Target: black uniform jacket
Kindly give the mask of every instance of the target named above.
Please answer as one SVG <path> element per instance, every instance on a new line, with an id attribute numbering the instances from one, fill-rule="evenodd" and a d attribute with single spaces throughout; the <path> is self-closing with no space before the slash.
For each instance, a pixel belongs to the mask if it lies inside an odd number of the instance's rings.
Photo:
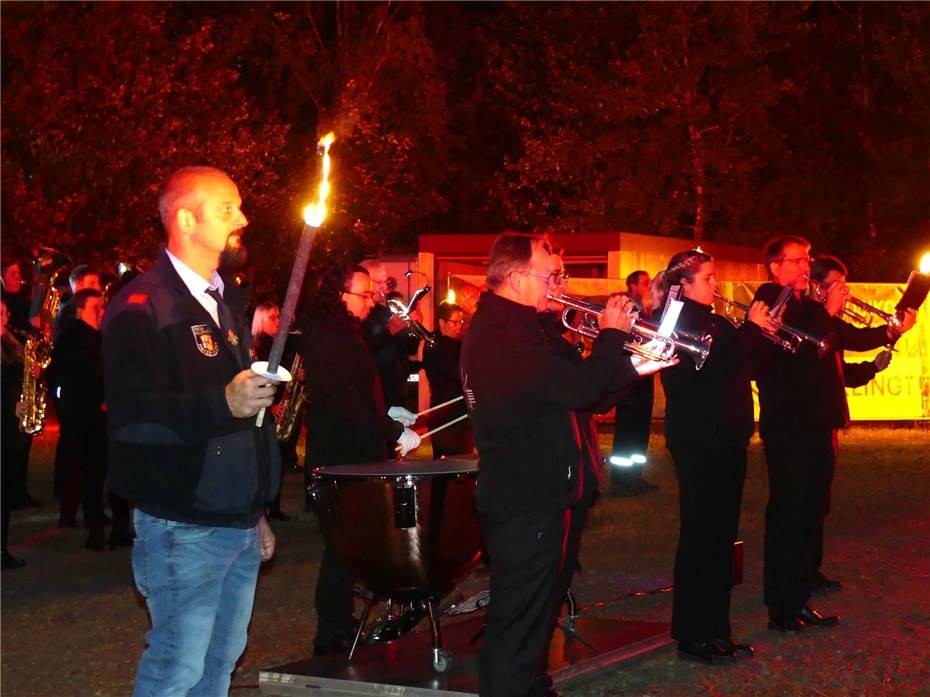
<path id="1" fill-rule="evenodd" d="M 478 508 L 483 517 L 502 519 L 524 514 L 550 513 L 572 505 L 578 492 L 577 477 L 581 454 L 572 411 L 590 408 L 606 392 L 618 390 L 639 378 L 628 355 L 623 354 L 623 345 L 629 336 L 617 330 L 603 330 L 595 342 L 591 356 L 580 363 L 565 357 L 547 338 L 538 321 L 535 309 L 486 292 L 482 296 L 463 346 L 460 368 L 464 393 L 474 424 L 479 455 Z"/>
<path id="2" fill-rule="evenodd" d="M 310 467 L 356 464 L 383 461 L 389 458 L 386 442 L 396 442 L 404 427 L 388 417 L 376 364 L 363 339 L 360 326 L 348 318 L 315 313 L 303 318 L 300 346 L 305 371 L 308 402 L 306 420 L 308 430 L 307 461 Z"/>
<path id="3" fill-rule="evenodd" d="M 707 333 L 713 337 L 711 351 L 702 369 L 698 371 L 690 354 L 679 353 L 680 364 L 662 371 L 661 377 L 666 396 L 665 431 L 666 443 L 670 450 L 698 447 L 707 448 L 746 447 L 754 430 L 753 405 L 751 391 L 751 382 L 760 341 L 764 341 L 759 326 L 747 321 L 737 330 L 726 319 L 712 313 L 712 308 L 685 298 L 678 324 L 679 328 L 700 335 Z"/>
<path id="4" fill-rule="evenodd" d="M 829 315 L 823 305 L 809 298 L 796 299 L 792 294 L 782 318 L 783 323 L 828 341 L 830 348 L 823 357 L 818 357 L 816 349 L 808 342 L 804 342 L 795 355 L 766 341 L 765 359 L 757 379 L 760 402 L 760 432 L 764 439 L 769 434 L 801 434 L 807 431 L 820 431 L 847 426 L 848 412 L 842 366 L 843 350 L 865 351 L 884 345 L 888 340 L 885 326 L 866 329 L 857 328 Z M 771 306 L 781 289 L 778 284 L 766 283 L 757 290 L 754 300 L 762 300 Z"/>
<path id="5" fill-rule="evenodd" d="M 255 427 L 255 418 L 233 418 L 225 398 L 225 387 L 239 371 L 248 366 L 248 332 L 244 321 L 238 321 L 238 345 L 224 337 L 206 309 L 194 298 L 173 267 L 165 252 L 161 252 L 153 268 L 130 283 L 111 301 L 104 320 L 103 337 L 109 441 L 109 482 L 112 490 L 152 516 L 196 524 L 243 528 L 253 526 L 280 485 L 280 454 L 274 434 L 273 419 L 267 417 L 261 430 Z M 240 307 L 230 307 L 241 320 Z"/>
<path id="6" fill-rule="evenodd" d="M 54 346 L 51 371 L 60 390 L 57 406 L 60 413 L 72 426 L 90 426 L 102 418 L 101 407 L 104 401 L 104 375 L 101 332 L 83 321 L 73 318 L 64 327 Z"/>
<path id="7" fill-rule="evenodd" d="M 613 408 L 631 392 L 631 386 L 637 382 L 633 381 L 625 385 L 618 391 L 605 393 L 593 404 L 588 407 L 575 411 L 574 416 L 578 429 L 583 469 L 583 481 L 580 490 L 585 493 L 600 492 L 600 461 L 598 436 L 593 418 L 595 413 L 606 413 Z M 565 328 L 561 320 L 561 313 L 548 311 L 537 315 L 540 325 L 548 339 L 561 357 L 580 365 L 583 359 L 577 345 L 569 341 L 563 336 Z"/>
<path id="8" fill-rule="evenodd" d="M 440 334 L 435 339 L 433 347 L 425 346 L 423 353 L 423 366 L 429 382 L 431 406 L 443 403 L 462 395 L 462 390 L 459 366 L 462 342 Z M 466 413 L 464 402 L 460 401 L 436 411 L 429 415 L 430 428 L 438 426 Z"/>

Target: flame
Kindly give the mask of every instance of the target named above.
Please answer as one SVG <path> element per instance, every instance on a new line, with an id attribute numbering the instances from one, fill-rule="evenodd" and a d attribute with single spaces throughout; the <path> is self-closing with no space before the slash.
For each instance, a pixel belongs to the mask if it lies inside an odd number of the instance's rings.
<path id="1" fill-rule="evenodd" d="M 919 271 L 924 274 L 930 274 L 930 252 L 923 255 L 920 261 L 919 267 Z"/>
<path id="2" fill-rule="evenodd" d="M 305 224 L 311 227 L 319 228 L 325 220 L 327 213 L 326 201 L 331 189 L 329 181 L 329 176 L 331 168 L 331 159 L 329 153 L 330 147 L 336 138 L 333 132 L 329 132 L 318 141 L 318 151 L 322 156 L 322 175 L 317 194 L 317 201 L 306 206 L 304 210 L 304 218 Z"/>
<path id="3" fill-rule="evenodd" d="M 449 286 L 446 297 L 445 302 L 449 304 L 454 304 L 456 301 L 456 295 L 454 289 Z"/>

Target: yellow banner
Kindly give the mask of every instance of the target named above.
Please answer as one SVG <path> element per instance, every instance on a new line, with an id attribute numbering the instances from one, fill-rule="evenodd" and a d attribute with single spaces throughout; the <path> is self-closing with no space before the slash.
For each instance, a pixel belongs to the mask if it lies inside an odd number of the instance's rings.
<path id="1" fill-rule="evenodd" d="M 916 325 L 897 342 L 890 366 L 865 386 L 847 389 L 851 420 L 930 420 L 930 308 L 926 305 L 918 312 Z M 848 285 L 853 296 L 889 314 L 893 314 L 903 287 L 896 284 L 869 283 L 865 284 L 853 283 Z M 750 301 L 759 282 L 718 282 L 718 291 L 727 297 L 746 303 Z M 845 362 L 852 363 L 871 361 L 881 349 L 866 352 L 845 352 Z M 875 316 L 872 326 L 884 325 L 884 321 Z M 758 402 L 756 398 L 756 415 L 758 418 Z"/>

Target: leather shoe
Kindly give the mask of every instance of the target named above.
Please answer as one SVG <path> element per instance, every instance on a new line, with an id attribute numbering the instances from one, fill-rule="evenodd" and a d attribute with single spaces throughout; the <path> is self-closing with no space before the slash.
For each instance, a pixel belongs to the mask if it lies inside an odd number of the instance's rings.
<path id="1" fill-rule="evenodd" d="M 99 526 L 91 529 L 85 544 L 85 548 L 92 551 L 103 552 L 106 548 L 106 542 L 103 527 Z"/>
<path id="2" fill-rule="evenodd" d="M 318 644 L 314 643 L 314 657 L 341 655 L 348 655 L 350 648 L 350 644 L 344 640 L 339 639 L 323 644 Z"/>
<path id="3" fill-rule="evenodd" d="M 21 568 L 26 565 L 25 561 L 17 558 L 5 550 L 2 553 L 2 570 L 9 570 Z"/>
<path id="4" fill-rule="evenodd" d="M 723 662 L 729 662 L 737 659 L 736 653 L 728 647 L 716 641 L 711 640 L 702 642 L 682 641 L 678 642 L 678 652 L 683 657 L 692 659 L 711 664 Z"/>
<path id="5" fill-rule="evenodd" d="M 714 642 L 728 649 L 736 655 L 743 654 L 749 657 L 754 656 L 754 648 L 750 645 L 737 642 L 732 639 L 732 637 L 714 640 Z"/>
<path id="6" fill-rule="evenodd" d="M 839 592 L 844 586 L 843 581 L 826 578 L 822 573 L 818 571 L 813 576 L 811 580 L 811 594 L 817 596 L 823 596 Z"/>
<path id="7" fill-rule="evenodd" d="M 769 629 L 790 633 L 795 633 L 803 631 L 808 625 L 798 615 L 792 614 L 770 614 L 770 618 L 768 624 Z"/>
<path id="8" fill-rule="evenodd" d="M 805 605 L 797 616 L 806 624 L 812 626 L 832 626 L 840 622 L 840 617 L 836 615 L 825 616 L 809 605 Z"/>

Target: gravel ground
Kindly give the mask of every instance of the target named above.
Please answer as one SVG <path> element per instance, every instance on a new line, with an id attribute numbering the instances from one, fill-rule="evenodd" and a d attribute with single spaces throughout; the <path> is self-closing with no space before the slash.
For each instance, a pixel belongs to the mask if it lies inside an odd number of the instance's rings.
<path id="1" fill-rule="evenodd" d="M 752 442 L 741 526 L 745 550 L 745 583 L 734 590 L 732 615 L 735 636 L 756 646 L 756 658 L 732 666 L 712 668 L 679 660 L 672 646 L 564 687 L 565 697 L 706 695 L 713 696 L 930 696 L 930 429 L 855 429 L 841 437 L 841 456 L 833 491 L 833 510 L 827 524 L 826 572 L 847 582 L 843 592 L 816 605 L 844 617 L 840 626 L 790 637 L 765 630 L 766 614 L 761 602 L 761 557 L 766 481 L 759 442 Z M 26 568 L 2 574 L 2 695 L 15 696 L 128 695 L 148 624 L 145 608 L 133 591 L 128 549 L 97 553 L 83 550 L 84 532 L 56 530 L 56 506 L 15 512 L 11 532 L 12 551 L 28 561 Z M 677 536 L 677 491 L 672 467 L 660 437 L 653 437 L 647 478 L 662 486 L 659 493 L 633 499 L 605 498 L 592 515 L 582 553 L 583 572 L 574 589 L 582 605 L 668 584 Z M 312 593 L 322 546 L 315 519 L 302 514 L 293 522 L 276 524 L 278 556 L 262 573 L 247 651 L 234 678 L 232 695 L 257 696 L 258 670 L 309 656 L 314 625 Z M 672 596 L 665 594 L 608 603 L 589 614 L 668 621 Z M 30 487 L 35 496 L 50 498 L 53 433 L 35 442 Z M 295 514 L 302 509 L 301 474 L 289 474 L 285 486 L 284 509 Z M 464 584 L 466 590 L 481 589 L 484 578 L 475 575 Z"/>

